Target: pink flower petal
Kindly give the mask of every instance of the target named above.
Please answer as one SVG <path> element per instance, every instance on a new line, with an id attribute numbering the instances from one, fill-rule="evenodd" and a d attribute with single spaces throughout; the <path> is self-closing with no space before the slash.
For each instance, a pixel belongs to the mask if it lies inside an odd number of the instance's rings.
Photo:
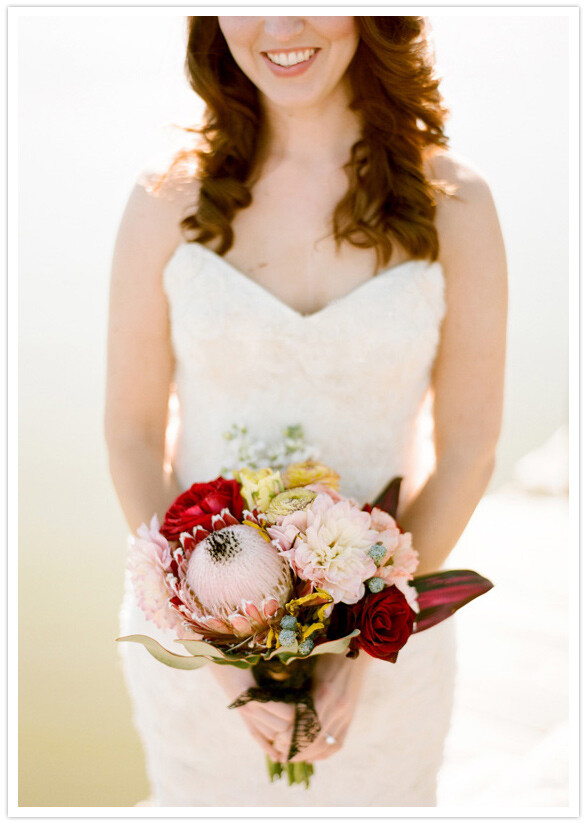
<path id="1" fill-rule="evenodd" d="M 243 607 L 244 613 L 252 619 L 256 623 L 260 625 L 264 625 L 265 621 L 262 615 L 256 606 L 253 602 L 243 602 Z"/>
<path id="2" fill-rule="evenodd" d="M 225 635 L 232 635 L 231 627 L 228 623 L 217 617 L 209 616 L 199 617 L 193 620 L 196 625 L 208 630 Z"/>
<path id="3" fill-rule="evenodd" d="M 237 613 L 229 615 L 228 620 L 236 631 L 238 635 L 246 636 L 252 634 L 253 630 L 250 620 L 241 614 Z"/>
<path id="4" fill-rule="evenodd" d="M 279 608 L 279 602 L 275 599 L 268 599 L 263 603 L 262 607 L 265 618 L 270 618 L 276 613 Z"/>

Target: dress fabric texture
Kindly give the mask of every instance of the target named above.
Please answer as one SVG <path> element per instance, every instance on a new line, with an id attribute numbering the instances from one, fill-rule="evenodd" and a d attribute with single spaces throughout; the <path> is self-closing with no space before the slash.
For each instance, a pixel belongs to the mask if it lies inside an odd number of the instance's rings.
<path id="1" fill-rule="evenodd" d="M 172 462 L 181 488 L 216 478 L 231 461 L 224 433 L 236 423 L 245 423 L 252 437 L 278 444 L 287 425 L 302 424 L 307 443 L 317 446 L 320 459 L 341 473 L 341 491 L 361 503 L 372 501 L 394 475 L 408 477 L 413 464 L 418 414 L 429 383 L 445 309 L 443 272 L 440 264 L 415 259 L 389 269 L 312 315 L 302 316 L 209 249 L 193 242 L 180 245 L 164 271 L 176 365 L 175 381 L 181 419 Z M 237 710 L 227 710 L 228 701 L 211 674 L 209 665 L 195 671 L 176 671 L 157 662 L 139 644 L 121 644 L 125 676 L 134 707 L 134 720 L 142 740 L 154 806 L 435 806 L 436 782 L 451 713 L 455 670 L 455 644 L 452 618 L 410 638 L 395 664 L 371 660 L 359 703 L 343 748 L 329 759 L 317 762 L 310 789 L 267 780 L 264 753 L 250 735 Z M 174 642 L 174 633 L 162 631 L 143 617 L 128 581 L 121 616 L 122 634 L 145 633 L 181 654 L 186 651 Z"/>

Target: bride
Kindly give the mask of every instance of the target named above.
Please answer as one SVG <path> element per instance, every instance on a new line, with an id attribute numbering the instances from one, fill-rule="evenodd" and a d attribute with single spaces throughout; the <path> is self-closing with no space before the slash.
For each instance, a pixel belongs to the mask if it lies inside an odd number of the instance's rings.
<path id="1" fill-rule="evenodd" d="M 483 177 L 446 151 L 445 112 L 433 68 L 426 21 L 420 17 L 188 17 L 187 71 L 192 87 L 207 105 L 198 148 L 180 153 L 162 180 L 146 172 L 131 194 L 117 237 L 111 283 L 106 429 L 113 481 L 131 531 L 157 513 L 160 520 L 176 495 L 196 481 L 214 479 L 228 463 L 225 431 L 243 421 L 253 437 L 276 443 L 286 427 L 299 423 L 323 461 L 341 473 L 343 494 L 371 502 L 393 476 L 405 477 L 398 519 L 420 554 L 419 574 L 439 570 L 461 534 L 490 479 L 501 420 L 507 292 L 504 248 L 492 196 Z M 450 718 L 454 673 L 454 630 L 451 620 L 411 639 L 394 665 L 367 657 L 321 656 L 312 689 L 323 732 L 296 758 L 317 763 L 311 789 L 266 781 L 263 752 L 284 762 L 292 731 L 293 705 L 252 702 L 235 711 L 226 706 L 253 682 L 250 672 L 210 665 L 194 673 L 167 669 L 136 644 L 125 646 L 124 667 L 156 806 L 435 806 L 436 780 Z M 418 416 L 428 390 L 432 396 L 435 461 L 424 479 L 417 476 Z M 147 633 L 172 648 L 174 641 L 144 619 L 128 585 L 122 615 L 123 633 Z M 171 456 L 166 433 L 171 391 L 177 392 L 180 425 Z"/>

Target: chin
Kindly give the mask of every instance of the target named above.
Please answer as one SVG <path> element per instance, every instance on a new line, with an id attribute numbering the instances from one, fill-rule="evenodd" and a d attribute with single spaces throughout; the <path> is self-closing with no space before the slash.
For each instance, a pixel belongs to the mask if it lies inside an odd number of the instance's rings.
<path id="1" fill-rule="evenodd" d="M 267 86 L 262 92 L 263 97 L 269 105 L 285 110 L 298 111 L 324 105 L 331 99 L 346 96 L 346 88 L 339 86 L 334 89 L 326 88 L 317 88 L 317 84 L 303 88 L 278 89 Z"/>

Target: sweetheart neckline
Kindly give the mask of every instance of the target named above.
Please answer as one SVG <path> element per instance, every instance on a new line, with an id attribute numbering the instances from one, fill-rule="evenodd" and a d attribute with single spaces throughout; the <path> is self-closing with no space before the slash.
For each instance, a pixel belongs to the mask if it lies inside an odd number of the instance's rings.
<path id="1" fill-rule="evenodd" d="M 302 321 L 307 321 L 318 317 L 365 289 L 369 285 L 394 274 L 399 270 L 411 265 L 418 264 L 425 265 L 426 269 L 437 268 L 443 273 L 442 267 L 439 261 L 431 261 L 424 259 L 409 259 L 379 272 L 343 295 L 333 299 L 314 312 L 308 313 L 303 313 L 297 310 L 279 298 L 272 292 L 247 275 L 213 250 L 197 242 L 183 242 L 177 247 L 168 264 L 182 247 L 194 247 L 208 254 L 212 259 L 223 265 L 228 272 L 236 276 L 247 284 L 253 289 L 264 295 L 280 307 Z"/>

